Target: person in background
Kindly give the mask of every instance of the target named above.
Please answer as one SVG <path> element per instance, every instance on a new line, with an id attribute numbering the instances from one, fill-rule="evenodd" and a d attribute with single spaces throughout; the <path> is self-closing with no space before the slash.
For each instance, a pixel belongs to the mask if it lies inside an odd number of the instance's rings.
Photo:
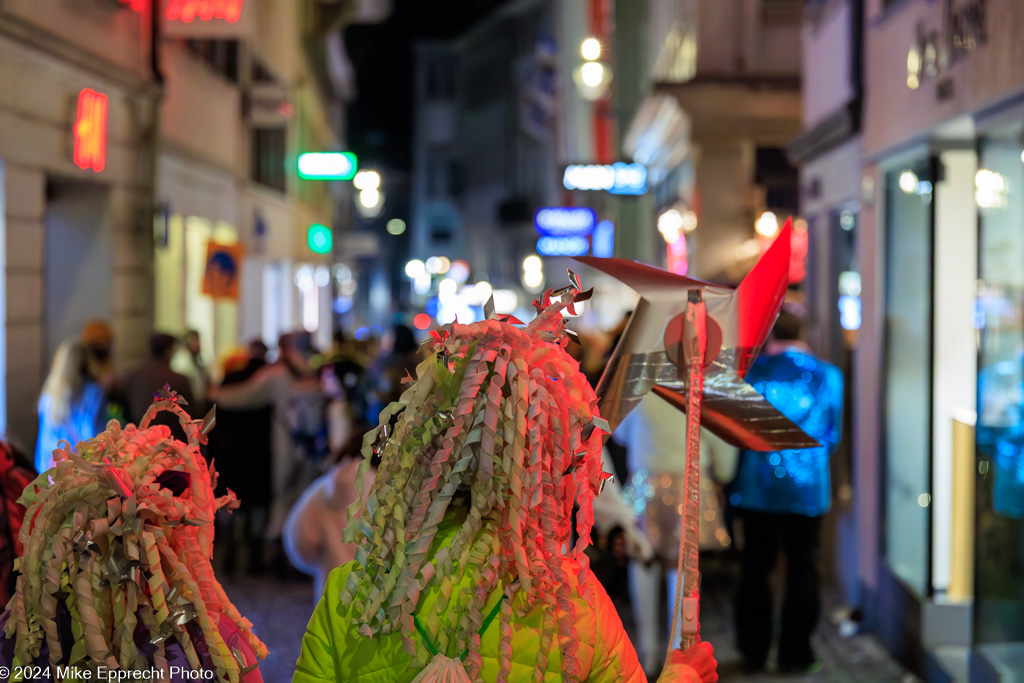
<path id="1" fill-rule="evenodd" d="M 118 380 L 114 391 L 124 408 L 127 422 L 138 424 L 154 399 L 155 394 L 166 387 L 176 392 L 192 406 L 194 398 L 188 378 L 172 369 L 171 364 L 178 342 L 173 335 L 157 332 L 150 335 L 150 358 L 137 366 Z M 191 406 L 188 411 L 195 416 L 199 415 Z"/>
<path id="2" fill-rule="evenodd" d="M 631 641 L 635 638 L 636 626 L 630 592 L 630 567 L 625 529 L 619 525 L 600 537 L 602 541 L 599 556 L 591 562 L 592 571 L 607 593 L 615 608 Z"/>
<path id="3" fill-rule="evenodd" d="M 15 580 L 17 575 L 14 571 L 14 560 L 23 555 L 24 548 L 19 535 L 24 522 L 26 510 L 20 499 L 25 489 L 38 475 L 28 457 L 14 446 L 4 441 L 0 441 L 0 604 L 6 605 L 16 588 Z"/>
<path id="4" fill-rule="evenodd" d="M 194 413 L 199 414 L 205 413 L 205 406 L 211 379 L 209 370 L 202 356 L 200 333 L 193 329 L 187 331 L 181 339 L 181 343 L 172 359 L 171 369 L 188 378 L 191 388 L 192 397 L 195 404 Z"/>
<path id="5" fill-rule="evenodd" d="M 108 409 L 108 395 L 113 386 L 114 376 L 111 370 L 111 350 L 113 337 L 109 327 L 104 321 L 94 320 L 84 325 L 78 340 L 70 339 L 61 343 L 55 354 L 38 402 L 39 429 L 35 453 L 35 467 L 40 473 L 49 469 L 53 466 L 53 452 L 63 439 L 74 444 L 92 438 L 103 429 L 107 420 L 113 416 Z"/>
<path id="6" fill-rule="evenodd" d="M 270 406 L 252 409 L 231 409 L 220 406 L 217 412 L 217 427 L 210 434 L 208 451 L 219 474 L 217 495 L 225 495 L 228 490 L 234 491 L 241 501 L 239 509 L 233 514 L 220 514 L 217 532 L 226 541 L 217 545 L 218 565 L 231 575 L 241 566 L 240 558 L 245 557 L 244 570 L 251 575 L 262 574 L 265 568 L 263 529 L 266 525 L 271 499 L 271 427 L 274 409 Z M 222 386 L 231 386 L 246 382 L 262 367 L 247 348 L 238 348 L 223 360 Z"/>
<path id="7" fill-rule="evenodd" d="M 53 467 L 53 452 L 63 440 L 74 444 L 92 438 L 102 430 L 105 419 L 106 394 L 100 384 L 87 373 L 84 351 L 76 340 L 66 340 L 58 348 L 55 354 L 38 402 L 39 431 L 36 444 L 35 467 L 40 473 Z"/>
<path id="8" fill-rule="evenodd" d="M 420 360 L 419 347 L 412 329 L 403 324 L 395 324 L 389 337 L 382 345 L 382 353 L 369 371 L 370 397 L 367 422 L 373 424 L 380 412 L 386 406 L 396 400 L 404 390 L 403 380 L 408 376 L 416 377 L 416 368 Z"/>
<path id="9" fill-rule="evenodd" d="M 267 364 L 267 357 L 269 350 L 266 344 L 260 339 L 254 339 L 248 344 L 249 362 L 248 366 L 253 373 L 260 368 Z"/>
<path id="10" fill-rule="evenodd" d="M 821 608 L 818 565 L 821 539 L 821 518 L 831 505 L 829 469 L 830 456 L 841 440 L 843 377 L 838 367 L 814 357 L 802 339 L 802 321 L 793 311 L 783 308 L 766 348 L 751 366 L 746 378 L 768 401 L 822 445 L 817 448 L 768 452 L 742 451 L 735 480 L 727 489 L 730 504 L 737 510 L 745 539 L 741 554 L 741 572 L 734 605 L 738 645 L 747 669 L 754 671 L 764 669 L 773 635 L 773 603 L 769 582 L 781 549 L 786 558 L 786 575 L 778 653 L 779 672 L 803 674 L 819 668 L 810 642 Z"/>
<path id="11" fill-rule="evenodd" d="M 326 359 L 324 367 L 330 369 L 336 377 L 344 396 L 344 399 L 355 421 L 366 422 L 367 406 L 366 361 L 354 343 L 348 340 L 341 330 L 337 330 L 333 337 L 333 346 Z"/>
<path id="12" fill-rule="evenodd" d="M 359 476 L 359 469 L 364 459 L 360 452 L 364 435 L 369 430 L 365 428 L 354 433 L 337 453 L 337 463 L 328 472 L 317 479 L 302 495 L 290 511 L 284 527 L 284 546 L 293 566 L 314 577 L 314 602 L 319 601 L 328 575 L 334 569 L 355 559 L 356 547 L 342 539 L 347 522 L 349 506 L 358 500 L 360 491 L 368 491 L 372 485 L 380 460 L 379 456 L 371 456 L 370 467 Z"/>
<path id="13" fill-rule="evenodd" d="M 102 320 L 94 319 L 84 324 L 80 334 L 80 342 L 84 357 L 84 374 L 98 383 L 105 391 L 109 392 L 115 383 L 112 360 L 113 340 L 113 333 L 108 323 Z"/>
<path id="14" fill-rule="evenodd" d="M 247 381 L 219 386 L 211 392 L 211 399 L 218 408 L 243 411 L 270 408 L 271 500 L 268 520 L 264 532 L 265 546 L 280 576 L 286 575 L 287 563 L 281 541 L 284 520 L 292 504 L 315 477 L 317 462 L 308 450 L 317 419 L 326 432 L 320 381 L 310 364 L 314 351 L 309 333 L 287 333 L 280 337 L 278 361 L 260 368 Z M 319 415 L 315 414 L 318 402 L 320 407 Z"/>

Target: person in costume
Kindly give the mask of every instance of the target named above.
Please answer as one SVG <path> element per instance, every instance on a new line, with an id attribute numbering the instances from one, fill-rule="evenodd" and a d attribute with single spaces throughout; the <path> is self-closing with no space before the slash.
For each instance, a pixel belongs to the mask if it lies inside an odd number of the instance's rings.
<path id="1" fill-rule="evenodd" d="M 198 451 L 213 420 L 194 421 L 181 409 L 176 395 L 167 391 L 149 410 L 138 427 L 111 421 L 103 433 L 74 447 L 66 443 L 56 452 L 55 465 L 29 485 L 19 501 L 28 509 L 19 536 L 24 548 L 14 595 L 0 619 L 4 637 L 0 644 L 0 665 L 7 668 L 35 666 L 42 677 L 58 665 L 82 672 L 71 680 L 99 680 L 107 671 L 121 669 L 120 680 L 135 679 L 129 672 L 163 671 L 162 680 L 181 681 L 198 679 L 237 683 L 262 683 L 257 663 L 267 650 L 251 632 L 251 624 L 238 613 L 215 578 L 211 565 L 214 515 L 219 508 L 238 506 L 233 493 L 215 499 L 216 474 Z M 166 425 L 149 426 L 159 410 L 176 415 L 189 440 L 187 444 L 173 439 Z M 200 669 L 213 675 L 195 676 Z"/>
<path id="2" fill-rule="evenodd" d="M 542 302 L 538 317 L 522 330 L 498 318 L 467 325 L 454 324 L 435 336 L 433 352 L 418 368 L 418 378 L 381 414 L 379 427 L 364 442 L 364 456 L 382 455 L 376 480 L 352 508 L 345 539 L 357 544 L 356 560 L 333 571 L 307 629 L 292 683 L 415 681 L 570 681 L 647 683 L 612 603 L 588 567 L 584 549 L 590 544 L 594 499 L 606 478 L 601 461 L 603 434 L 595 394 L 567 353 L 562 309 L 571 309 L 575 291 L 567 304 Z M 703 643 L 685 652 L 674 651 L 660 681 L 717 681 L 710 645 Z M 571 542 L 574 503 L 577 542 Z"/>
<path id="3" fill-rule="evenodd" d="M 67 339 L 58 346 L 38 401 L 39 428 L 35 453 L 35 468 L 41 473 L 53 465 L 53 452 L 62 440 L 74 443 L 92 438 L 102 430 L 108 417 L 108 395 L 114 380 L 110 365 L 113 336 L 109 326 L 103 321 L 93 320 L 84 325 L 78 338 Z"/>
<path id="4" fill-rule="evenodd" d="M 339 450 L 337 463 L 311 484 L 291 509 L 285 523 L 283 537 L 285 550 L 293 566 L 314 578 L 314 602 L 319 601 L 328 575 L 332 570 L 354 560 L 357 547 L 344 541 L 344 531 L 347 525 L 349 507 L 358 499 L 360 490 L 367 490 L 372 484 L 380 459 L 374 455 L 369 469 L 361 467 L 362 461 L 360 450 L 364 434 L 368 430 L 364 428 L 351 436 L 348 442 Z"/>
<path id="5" fill-rule="evenodd" d="M 821 611 L 818 565 L 821 539 L 821 519 L 831 504 L 829 458 L 841 440 L 843 379 L 840 368 L 814 357 L 802 340 L 802 320 L 793 312 L 783 308 L 764 352 L 754 361 L 746 378 L 766 399 L 820 443 L 819 447 L 765 452 L 742 450 L 736 479 L 728 488 L 730 504 L 738 510 L 744 534 L 740 575 L 735 602 L 737 642 L 747 669 L 759 670 L 765 667 L 773 636 L 773 603 L 769 582 L 781 548 L 786 558 L 786 575 L 778 653 L 779 670 L 785 673 L 804 673 L 818 669 L 810 641 Z"/>

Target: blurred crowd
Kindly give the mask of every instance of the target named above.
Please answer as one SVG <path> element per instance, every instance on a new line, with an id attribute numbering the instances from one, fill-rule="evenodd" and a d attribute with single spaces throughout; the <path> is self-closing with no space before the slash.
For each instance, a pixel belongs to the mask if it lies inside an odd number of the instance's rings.
<path id="1" fill-rule="evenodd" d="M 358 494 L 354 484 L 363 434 L 376 425 L 379 412 L 402 393 L 405 377 L 414 377 L 420 357 L 415 335 L 408 326 L 397 324 L 384 337 L 357 341 L 338 331 L 330 348 L 317 350 L 308 332 L 283 333 L 273 351 L 260 339 L 226 353 L 216 364 L 205 359 L 201 335 L 193 329 L 180 336 L 159 332 L 150 335 L 148 359 L 122 373 L 114 373 L 111 361 L 114 336 L 108 323 L 96 319 L 84 325 L 78 337 L 65 340 L 56 351 L 38 403 L 39 427 L 34 463 L 25 459 L 25 471 L 44 472 L 53 466 L 53 452 L 63 441 L 73 444 L 96 437 L 110 420 L 137 425 L 159 391 L 172 391 L 182 398 L 192 418 L 202 419 L 215 404 L 217 427 L 210 434 L 206 454 L 219 474 L 218 491 L 233 490 L 242 502 L 238 513 L 219 520 L 218 561 L 224 571 L 273 572 L 285 579 L 293 566 L 314 575 L 325 554 L 337 565 L 347 560 L 338 535 L 327 531 L 344 526 L 345 510 Z M 284 535 L 285 524 L 295 532 L 286 549 Z M 288 518 L 301 495 L 303 509 Z M 167 421 L 172 432 L 181 428 Z"/>
<path id="2" fill-rule="evenodd" d="M 236 514 L 218 516 L 215 568 L 225 575 L 271 573 L 283 581 L 306 573 L 314 578 L 318 600 L 328 573 L 355 558 L 355 548 L 342 540 L 350 506 L 373 480 L 377 462 L 364 463 L 363 435 L 378 426 L 378 414 L 402 394 L 424 356 L 413 329 L 397 323 L 380 338 L 357 340 L 339 330 L 329 348 L 318 349 L 305 331 L 282 334 L 274 350 L 258 339 L 209 363 L 196 330 L 180 336 L 157 332 L 151 336 L 148 359 L 118 375 L 110 366 L 114 336 L 105 321 L 91 321 L 58 348 L 39 400 L 39 431 L 34 463 L 8 447 L 0 460 L 1 493 L 9 504 L 33 474 L 53 467 L 53 451 L 64 441 L 74 444 L 98 435 L 110 420 L 138 424 L 160 390 L 177 392 L 193 419 L 201 419 L 216 405 L 216 423 L 204 452 L 218 473 L 218 493 L 233 490 L 242 503 Z M 773 617 L 767 583 L 782 544 L 790 574 L 784 606 L 780 667 L 804 671 L 815 662 L 809 643 L 820 609 L 817 584 L 818 524 L 829 504 L 828 457 L 837 444 L 842 378 L 834 367 L 814 359 L 800 340 L 800 318 L 784 311 L 774 337 L 748 379 L 783 411 L 822 441 L 821 450 L 767 454 L 741 451 L 706 433 L 702 436 L 701 550 L 734 552 L 736 537 L 742 546 L 737 617 L 738 643 L 751 670 L 764 669 L 771 641 Z M 652 394 L 622 423 L 604 449 L 604 469 L 616 477 L 595 502 L 595 542 L 588 552 L 595 575 L 611 597 L 649 675 L 661 668 L 673 601 L 683 498 L 685 419 L 672 407 Z M 608 334 L 583 334 L 566 348 L 595 388 L 629 317 Z M 0 524 L 0 559 L 16 555 L 18 510 L 16 505 Z"/>

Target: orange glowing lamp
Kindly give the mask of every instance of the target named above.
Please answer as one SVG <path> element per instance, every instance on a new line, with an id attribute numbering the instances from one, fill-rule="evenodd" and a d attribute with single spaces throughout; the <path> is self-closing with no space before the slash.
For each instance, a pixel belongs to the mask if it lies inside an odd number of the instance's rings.
<path id="1" fill-rule="evenodd" d="M 107 96 L 91 89 L 83 89 L 78 97 L 77 115 L 74 127 L 74 164 L 83 169 L 91 169 L 98 174 L 105 168 L 107 117 Z"/>

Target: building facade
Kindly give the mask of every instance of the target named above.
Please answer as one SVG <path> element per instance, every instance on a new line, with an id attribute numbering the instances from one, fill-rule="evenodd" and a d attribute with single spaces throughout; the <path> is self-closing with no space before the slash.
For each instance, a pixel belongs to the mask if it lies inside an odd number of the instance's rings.
<path id="1" fill-rule="evenodd" d="M 141 16 L 114 3 L 42 2 L 0 2 L 0 128 L 0 164 L 3 173 L 2 214 L 4 270 L 3 389 L 2 429 L 10 440 L 32 452 L 36 429 L 36 400 L 53 352 L 65 338 L 76 337 L 83 323 L 93 317 L 110 320 L 116 337 L 115 362 L 120 368 L 145 356 L 146 340 L 152 325 L 152 227 L 148 218 L 154 180 L 154 130 L 159 92 L 152 87 L 148 57 L 151 35 Z"/>
<path id="2" fill-rule="evenodd" d="M 687 256 L 687 273 L 711 280 L 738 281 L 759 254 L 753 226 L 761 214 L 770 210 L 783 220 L 797 211 L 797 174 L 787 160 L 783 148 L 801 129 L 800 53 L 792 47 L 799 44 L 803 3 L 784 0 L 745 0 L 729 3 L 694 0 L 680 2 L 654 0 L 644 3 L 619 3 L 619 25 L 633 31 L 621 37 L 625 45 L 638 43 L 644 64 L 630 67 L 645 85 L 622 138 L 625 153 L 646 166 L 654 197 L 654 211 L 659 218 L 666 212 L 688 216 L 680 239 L 675 239 L 680 228 L 667 219 L 658 226 Z M 665 262 L 674 261 L 671 245 L 658 247 Z"/>
<path id="3" fill-rule="evenodd" d="M 440 321 L 450 322 L 457 308 L 460 320 L 482 314 L 483 297 L 476 297 L 472 285 L 486 283 L 481 291 L 496 289 L 513 293 L 515 308 L 525 315 L 530 306 L 528 297 L 543 286 L 524 287 L 522 261 L 535 253 L 534 213 L 540 208 L 558 204 L 559 92 L 552 81 L 558 72 L 557 25 L 553 3 L 543 0 L 523 0 L 507 4 L 453 41 L 421 43 L 416 48 L 414 134 L 410 256 L 416 259 L 441 258 L 471 264 L 471 271 L 460 285 L 457 296 L 439 299 Z M 448 272 L 435 272 L 435 283 L 412 281 L 412 308 L 418 311 L 438 293 L 437 286 Z M 428 310 L 434 318 L 439 314 L 432 303 Z"/>
<path id="4" fill-rule="evenodd" d="M 1019 31 L 1024 27 L 1024 4 L 1010 0 L 949 0 L 945 2 L 872 0 L 865 2 L 863 161 L 857 253 L 862 282 L 863 319 L 855 355 L 855 468 L 862 547 L 857 566 L 866 606 L 874 606 L 874 623 L 899 657 L 930 679 L 1010 680 L 1024 672 L 1024 597 L 1020 589 L 1021 520 L 1024 510 L 1020 476 L 1022 383 L 1021 351 L 1024 332 L 1020 317 L 1024 271 L 1022 232 L 1024 77 Z"/>
<path id="5" fill-rule="evenodd" d="M 863 4 L 852 0 L 823 0 L 806 5 L 802 40 L 803 62 L 803 132 L 788 144 L 787 153 L 800 170 L 800 215 L 807 225 L 806 321 L 808 339 L 816 355 L 839 366 L 847 378 L 853 378 L 852 352 L 855 347 L 861 317 L 860 278 L 856 250 L 861 187 L 862 55 Z M 827 573 L 838 581 L 849 604 L 857 604 L 860 598 L 856 567 L 861 535 L 857 524 L 855 496 L 865 494 L 853 486 L 852 438 L 846 437 L 832 457 L 833 511 L 828 521 L 832 532 L 825 534 Z M 846 382 L 843 434 L 851 435 L 854 422 L 853 381 Z"/>
<path id="6" fill-rule="evenodd" d="M 341 109 L 333 100 L 346 89 L 344 55 L 336 43 L 337 28 L 360 13 L 349 3 L 272 1 L 223 3 L 213 15 L 183 16 L 180 10 L 190 4 L 173 1 L 83 0 L 0 1 L 0 112 L 0 222 L 4 267 L 0 430 L 13 442 L 31 452 L 37 427 L 36 402 L 54 350 L 63 340 L 76 337 L 85 321 L 97 318 L 110 321 L 114 332 L 114 369 L 120 372 L 147 356 L 149 332 L 199 330 L 207 359 L 215 368 L 222 352 L 241 341 L 263 337 L 272 347 L 281 331 L 306 328 L 324 345 L 330 341 L 334 276 L 331 254 L 316 255 L 306 246 L 306 229 L 316 222 L 343 231 L 346 219 L 335 210 L 345 190 L 319 181 L 300 181 L 294 169 L 298 152 L 338 149 Z M 230 273 L 238 282 L 239 297 L 213 298 L 203 290 L 210 244 L 220 247 L 238 246 Z"/>
<path id="7" fill-rule="evenodd" d="M 326 43 L 327 38 L 314 2 L 271 1 L 242 3 L 237 21 L 214 18 L 206 22 L 166 22 L 160 51 L 166 86 L 161 111 L 156 258 L 156 327 L 175 333 L 198 329 L 209 360 L 215 360 L 241 340 L 261 339 L 273 349 L 280 333 L 302 328 L 313 333 L 320 345 L 330 344 L 333 299 L 332 254 L 316 254 L 307 247 L 307 228 L 317 223 L 342 232 L 349 214 L 338 210 L 341 193 L 337 183 L 299 179 L 295 168 L 300 152 L 339 150 L 340 107 L 332 106 L 336 88 L 327 78 L 317 78 L 325 66 L 314 63 L 306 46 Z M 239 299 L 213 298 L 203 292 L 209 243 L 242 246 Z"/>

